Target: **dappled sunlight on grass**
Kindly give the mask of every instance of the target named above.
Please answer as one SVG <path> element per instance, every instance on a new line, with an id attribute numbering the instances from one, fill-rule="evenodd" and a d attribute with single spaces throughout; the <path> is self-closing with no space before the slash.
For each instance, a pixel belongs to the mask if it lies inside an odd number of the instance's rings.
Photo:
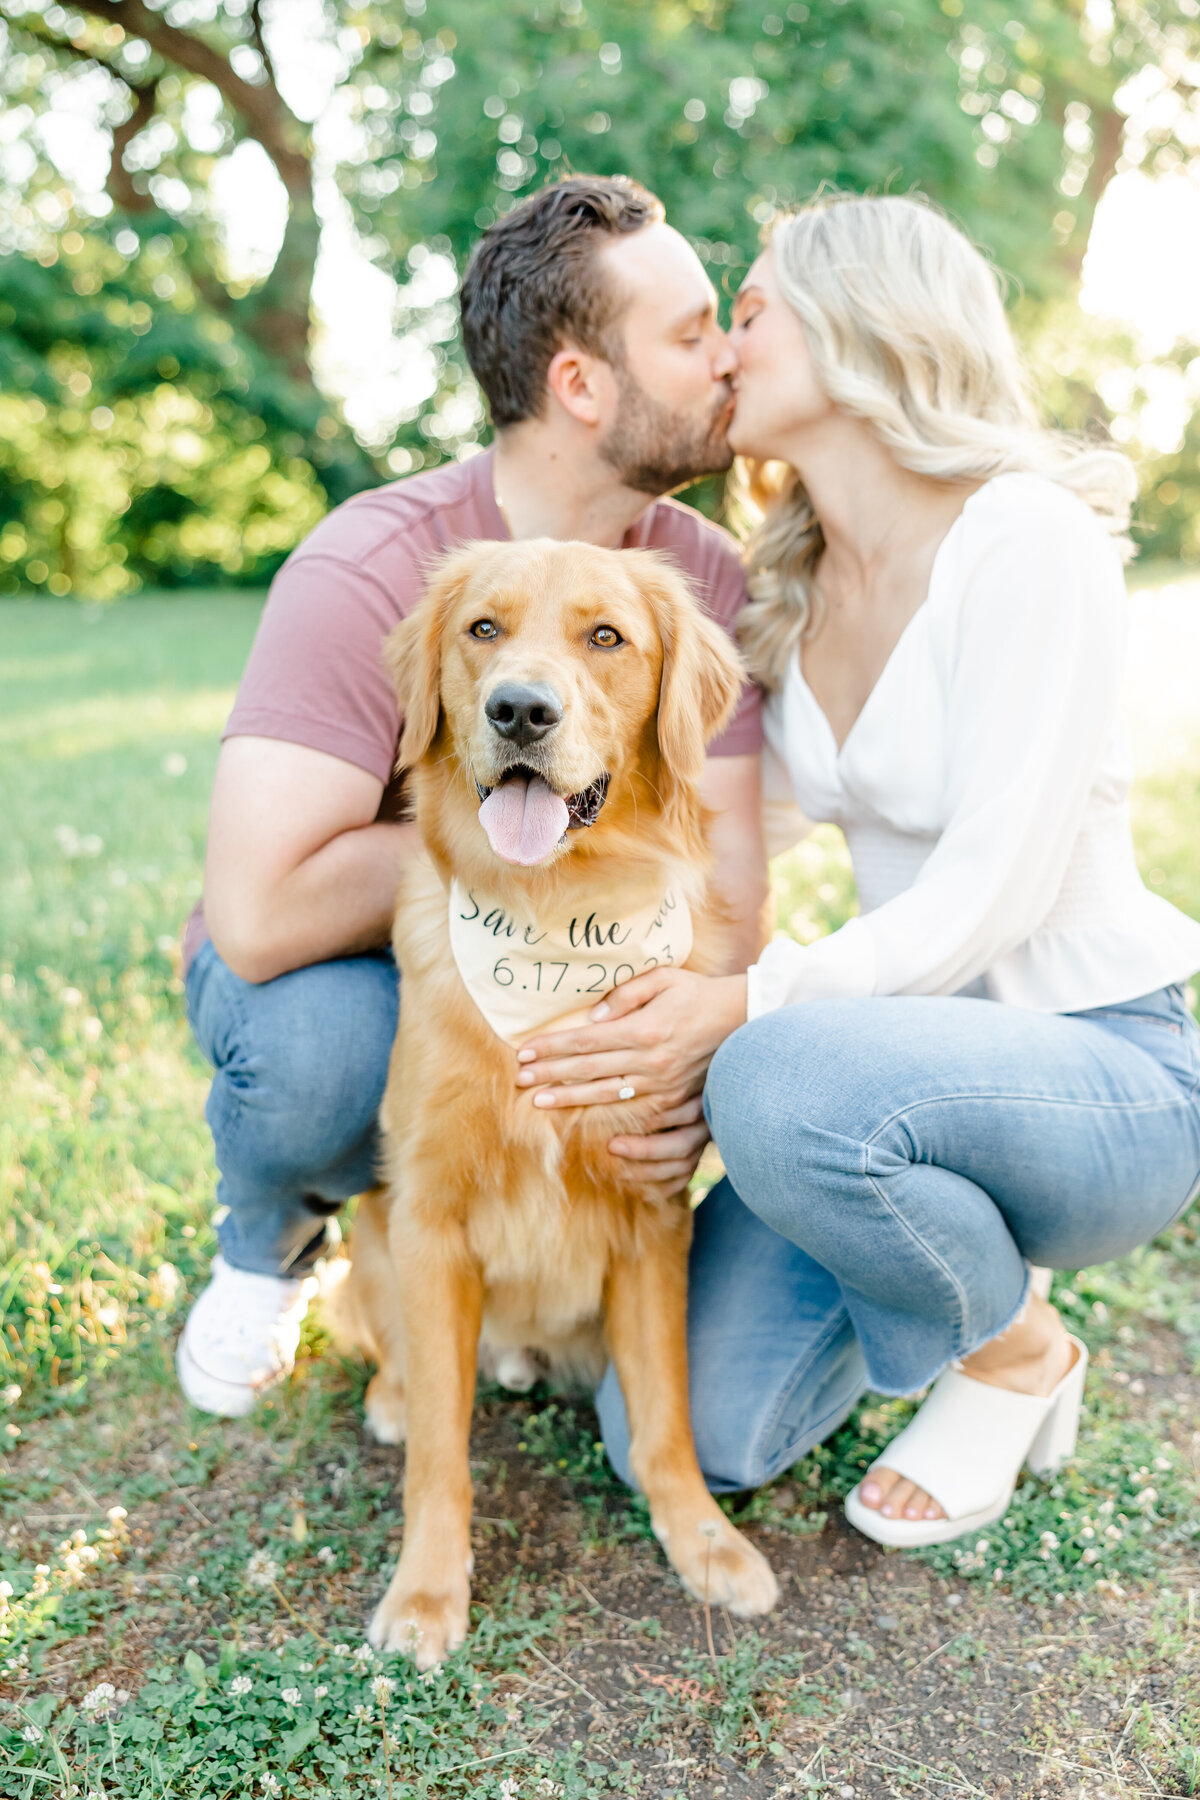
<path id="1" fill-rule="evenodd" d="M 1172 771 L 1152 774 L 1142 781 L 1135 792 L 1133 810 L 1135 842 L 1144 877 L 1151 890 L 1196 917 L 1200 917 L 1200 857 L 1197 853 L 1197 841 L 1200 836 L 1200 725 L 1198 721 L 1196 743 L 1189 756 Z"/>
<path id="2" fill-rule="evenodd" d="M 162 1264 L 186 1264 L 208 1230 L 214 1175 L 202 1108 L 209 1075 L 191 1040 L 183 1010 L 178 941 L 181 924 L 198 896 L 207 807 L 218 737 L 258 617 L 253 600 L 186 597 L 93 612 L 72 604 L 0 608 L 5 645 L 0 681 L 0 947 L 0 1294 L 5 1302 L 0 1374 L 19 1383 L 37 1409 L 58 1402 L 175 1296 L 153 1289 Z"/>
<path id="3" fill-rule="evenodd" d="M 115 695 L 13 714 L 0 721 L 0 744 L 12 744 L 33 759 L 59 759 L 93 755 L 136 743 L 171 742 L 184 737 L 210 738 L 222 728 L 233 703 L 235 688 L 231 686 L 193 691 L 168 698 L 157 695 L 133 697 Z"/>

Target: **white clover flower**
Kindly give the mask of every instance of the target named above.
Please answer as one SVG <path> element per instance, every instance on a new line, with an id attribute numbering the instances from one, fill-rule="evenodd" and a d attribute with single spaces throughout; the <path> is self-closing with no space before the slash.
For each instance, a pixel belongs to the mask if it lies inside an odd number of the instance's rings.
<path id="1" fill-rule="evenodd" d="M 537 1794 L 550 1797 L 560 1795 L 564 1792 L 562 1785 L 549 1778 L 543 1778 L 538 1783 L 536 1790 Z"/>
<path id="2" fill-rule="evenodd" d="M 1049 1551 L 1057 1550 L 1060 1541 L 1054 1532 L 1047 1530 L 1042 1533 L 1039 1540 L 1042 1546 Z"/>
<path id="3" fill-rule="evenodd" d="M 240 1697 L 250 1692 L 253 1685 L 252 1679 L 245 1675 L 234 1676 L 230 1683 L 229 1690 L 232 1695 Z"/>
<path id="4" fill-rule="evenodd" d="M 275 1775 L 268 1773 L 261 1776 L 260 1785 L 263 1793 L 269 1795 L 278 1795 L 281 1791 L 281 1784 Z"/>
<path id="5" fill-rule="evenodd" d="M 390 1698 L 394 1690 L 394 1682 L 385 1676 L 380 1675 L 373 1678 L 371 1686 L 375 1698 L 381 1706 L 385 1706 Z"/>
<path id="6" fill-rule="evenodd" d="M 35 1745 L 42 1740 L 43 1732 L 37 1725 L 30 1723 L 23 1728 L 22 1736 L 27 1743 Z"/>
<path id="7" fill-rule="evenodd" d="M 506 1778 L 500 1783 L 499 1792 L 503 1800 L 519 1800 L 519 1791 L 516 1781 L 511 1778 Z"/>
<path id="8" fill-rule="evenodd" d="M 368 1721 L 373 1717 L 372 1709 L 369 1705 L 360 1703 L 353 1708 L 353 1717 L 360 1721 Z"/>
<path id="9" fill-rule="evenodd" d="M 328 1696 L 328 1686 L 322 1685 L 318 1685 L 314 1691 L 314 1699 L 320 1700 Z"/>
<path id="10" fill-rule="evenodd" d="M 114 1685 L 106 1681 L 102 1681 L 84 1695 L 81 1703 L 82 1711 L 105 1717 L 111 1709 L 110 1703 L 115 1700 L 116 1692 Z"/>
<path id="11" fill-rule="evenodd" d="M 345 1643 L 338 1643 L 333 1646 L 332 1654 L 336 1657 L 348 1657 L 351 1653 L 350 1646 Z"/>
<path id="12" fill-rule="evenodd" d="M 9 1383 L 0 1392 L 0 1397 L 7 1406 L 14 1405 L 21 1395 L 22 1390 L 17 1383 Z"/>
<path id="13" fill-rule="evenodd" d="M 9 1439 L 14 1441 L 21 1436 L 21 1428 L 12 1422 L 7 1422 L 4 1427 L 4 1432 Z"/>
<path id="14" fill-rule="evenodd" d="M 307 1673 L 312 1671 L 314 1665 L 310 1662 L 300 1662 L 297 1666 L 299 1672 Z"/>
<path id="15" fill-rule="evenodd" d="M 1138 1508 L 1143 1509 L 1151 1507 L 1158 1498 L 1156 1488 L 1149 1486 L 1142 1489 L 1136 1497 L 1134 1503 Z"/>
<path id="16" fill-rule="evenodd" d="M 279 1567 L 266 1549 L 260 1549 L 252 1554 L 247 1563 L 245 1574 L 245 1582 L 254 1588 L 265 1589 L 272 1587 L 278 1579 Z"/>
<path id="17" fill-rule="evenodd" d="M 331 1565 L 335 1560 L 336 1553 L 331 1546 L 327 1544 L 320 1547 L 316 1553 L 316 1557 L 319 1562 L 325 1565 Z"/>
<path id="18" fill-rule="evenodd" d="M 282 1700 L 289 1706 L 295 1706 L 299 1704 L 301 1699 L 301 1693 L 299 1689 L 293 1686 L 282 1689 Z"/>
<path id="19" fill-rule="evenodd" d="M 1160 1472 L 1164 1472 L 1169 1470 L 1171 1466 L 1170 1460 L 1162 1456 L 1154 1457 L 1153 1464 L 1154 1469 Z M 6 1396 L 12 1390 L 5 1390 Z"/>
<path id="20" fill-rule="evenodd" d="M 1100 1557 L 1100 1552 L 1097 1548 L 1089 1547 L 1083 1551 L 1081 1561 L 1085 1564 L 1090 1564 L 1095 1562 Z"/>
<path id="21" fill-rule="evenodd" d="M 374 1653 L 372 1647 L 367 1643 L 363 1643 L 353 1653 L 353 1660 L 365 1668 L 374 1661 Z"/>

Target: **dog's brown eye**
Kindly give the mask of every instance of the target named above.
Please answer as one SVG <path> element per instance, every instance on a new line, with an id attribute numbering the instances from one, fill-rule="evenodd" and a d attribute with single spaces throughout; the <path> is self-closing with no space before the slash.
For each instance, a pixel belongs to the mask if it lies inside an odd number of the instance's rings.
<path id="1" fill-rule="evenodd" d="M 470 634 L 477 639 L 488 642 L 498 636 L 498 629 L 494 622 L 486 618 L 475 621 L 470 628 Z"/>
<path id="2" fill-rule="evenodd" d="M 612 649 L 617 647 L 625 641 L 615 628 L 609 625 L 600 625 L 592 632 L 590 640 L 591 644 L 602 649 Z"/>

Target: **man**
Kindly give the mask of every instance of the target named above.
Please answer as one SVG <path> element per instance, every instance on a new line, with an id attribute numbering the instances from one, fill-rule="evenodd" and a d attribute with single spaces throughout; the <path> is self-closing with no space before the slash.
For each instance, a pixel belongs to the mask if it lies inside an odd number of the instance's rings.
<path id="1" fill-rule="evenodd" d="M 221 1177 L 221 1254 L 180 1338 L 177 1366 L 186 1397 L 209 1412 L 240 1417 L 291 1365 L 330 1214 L 373 1181 L 376 1122 L 400 1000 L 388 943 L 398 876 L 418 844 L 392 776 L 400 722 L 380 654 L 383 637 L 420 598 L 427 567 L 461 540 L 544 537 L 663 549 L 684 569 L 700 601 L 729 629 L 746 595 L 732 540 L 688 508 L 657 497 L 732 461 L 726 437 L 734 359 L 717 322 L 713 289 L 688 243 L 665 224 L 660 202 L 628 178 L 569 177 L 523 202 L 485 233 L 471 260 L 461 296 L 465 353 L 491 407 L 496 441 L 488 453 L 359 495 L 332 513 L 295 552 L 275 581 L 224 738 L 213 793 L 203 907 L 189 921 L 185 942 L 189 1012 L 199 1042 L 216 1070 L 207 1109 Z M 715 813 L 719 876 L 740 929 L 739 969 L 756 955 L 767 886 L 760 824 L 758 692 L 748 687 L 732 724 L 711 750 L 703 791 Z M 614 1142 L 614 1150 L 653 1165 L 655 1178 L 681 1186 L 707 1138 L 698 1097 L 664 1107 L 654 1135 Z"/>

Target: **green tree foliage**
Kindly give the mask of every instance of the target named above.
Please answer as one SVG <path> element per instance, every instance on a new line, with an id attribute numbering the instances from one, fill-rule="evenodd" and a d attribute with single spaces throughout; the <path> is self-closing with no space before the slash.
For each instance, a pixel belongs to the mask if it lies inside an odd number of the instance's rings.
<path id="1" fill-rule="evenodd" d="M 0 541 L 0 583 L 111 594 L 144 580 L 262 579 L 327 506 L 362 485 L 451 455 L 480 435 L 483 414 L 455 338 L 452 306 L 430 301 L 420 276 L 431 255 L 463 260 L 477 231 L 520 196 L 565 169 L 634 172 L 656 189 L 722 288 L 735 284 L 772 212 L 828 184 L 897 191 L 920 186 L 947 207 L 1014 277 L 1014 311 L 1024 338 L 1057 346 L 1044 362 L 1048 394 L 1073 423 L 1107 416 L 1064 330 L 1095 205 L 1112 174 L 1131 159 L 1126 99 L 1147 71 L 1181 103 L 1160 108 L 1133 156 L 1161 169 L 1193 152 L 1198 0 L 689 0 L 317 0 L 301 26 L 289 1 L 231 0 L 81 0 L 76 6 L 0 0 Z M 369 257 L 397 280 L 397 327 L 424 340 L 431 374 L 386 443 L 361 446 L 313 380 L 311 293 L 320 232 L 311 126 L 288 105 L 275 63 L 297 30 L 317 30 L 340 65 L 334 102 L 348 125 L 335 174 Z M 273 267 L 256 281 L 236 280 L 228 267 L 213 186 L 226 158 L 247 139 L 267 152 L 287 197 L 287 229 Z M 51 155 L 48 115 L 86 104 L 108 135 L 107 193 L 96 199 L 69 182 Z M 1148 518 L 1158 549 L 1184 548 L 1198 505 L 1194 454 L 1159 470 Z M 1100 333 L 1099 359 L 1113 365 L 1121 348 Z"/>
<path id="2" fill-rule="evenodd" d="M 199 304 L 182 276 L 173 235 L 132 238 L 130 260 L 123 255 L 122 235 L 67 231 L 60 237 L 54 262 L 14 256 L 6 260 L 0 320 L 0 567 L 58 594 L 74 591 L 106 597 L 137 583 L 262 576 L 324 514 L 326 498 L 305 448 L 324 415 L 314 390 L 283 378 L 275 362 L 238 334 L 222 312 Z"/>

